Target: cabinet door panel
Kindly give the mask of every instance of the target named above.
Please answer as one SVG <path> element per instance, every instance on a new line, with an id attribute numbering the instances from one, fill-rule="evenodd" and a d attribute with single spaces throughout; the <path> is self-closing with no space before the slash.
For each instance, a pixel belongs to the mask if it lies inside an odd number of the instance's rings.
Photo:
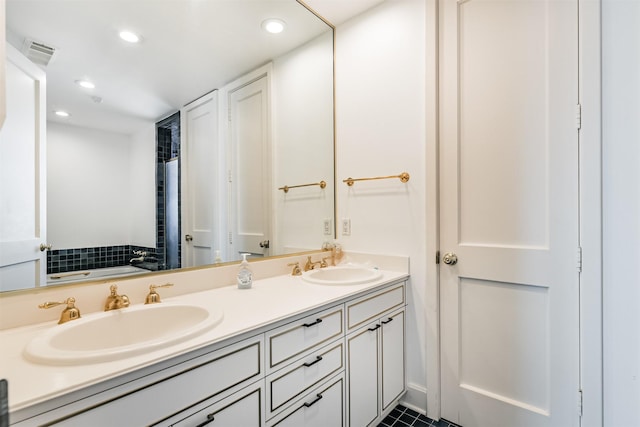
<path id="1" fill-rule="evenodd" d="M 349 377 L 348 386 L 349 408 L 350 425 L 359 427 L 368 425 L 377 418 L 379 412 L 378 403 L 378 331 L 379 323 L 373 323 L 347 337 L 348 359 L 348 373 Z"/>
<path id="2" fill-rule="evenodd" d="M 405 387 L 404 341 L 405 332 L 404 309 L 381 319 L 381 328 L 382 383 L 381 387 L 383 412 L 404 391 Z"/>

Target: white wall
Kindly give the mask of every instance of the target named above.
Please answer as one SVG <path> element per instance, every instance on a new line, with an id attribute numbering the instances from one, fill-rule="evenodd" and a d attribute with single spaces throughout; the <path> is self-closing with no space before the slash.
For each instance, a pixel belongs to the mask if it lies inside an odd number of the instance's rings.
<path id="1" fill-rule="evenodd" d="M 152 166 L 149 172 L 148 157 L 154 162 L 154 139 L 151 139 L 150 150 L 142 144 L 133 144 L 134 140 L 128 135 L 94 130 L 48 122 L 47 127 L 47 185 L 48 202 L 47 207 L 48 241 L 57 249 L 118 245 L 132 243 L 130 232 L 136 226 L 132 224 L 132 212 L 136 212 L 136 220 L 146 226 L 150 223 L 155 228 L 155 211 L 150 210 L 146 199 L 133 186 L 132 172 L 136 173 L 135 179 L 138 184 L 138 175 L 144 171 L 150 174 L 147 178 L 152 184 L 150 194 L 154 197 L 155 176 Z M 143 212 L 152 216 L 146 219 L 142 218 Z M 136 241 L 144 242 L 144 237 Z M 140 161 L 144 166 L 138 168 Z M 144 186 L 148 188 L 148 180 Z M 142 205 L 145 210 L 139 210 Z M 155 237 L 149 243 L 155 242 Z"/>
<path id="2" fill-rule="evenodd" d="M 408 289 L 407 336 L 407 373 L 410 392 L 418 398 L 421 409 L 426 409 L 426 328 L 425 317 L 427 268 L 426 249 L 426 175 L 425 80 L 426 66 L 425 25 L 426 3 L 422 0 L 393 0 L 385 3 L 337 27 L 336 74 L 338 212 L 337 221 L 348 217 L 351 221 L 351 236 L 339 236 L 346 250 L 410 256 L 411 277 Z M 404 185 L 398 179 L 360 182 L 349 188 L 340 180 L 348 178 L 383 176 L 399 174 L 405 170 L 411 175 L 410 181 Z"/>
<path id="3" fill-rule="evenodd" d="M 130 176 L 128 186 L 130 194 L 130 205 L 128 209 L 130 215 L 129 244 L 146 247 L 156 247 L 156 184 L 155 180 L 156 166 L 156 147 L 155 124 L 150 122 L 145 128 L 138 131 L 130 136 L 130 156 L 132 160 L 130 166 Z"/>
<path id="4" fill-rule="evenodd" d="M 635 0 L 603 0 L 602 6 L 603 156 L 603 270 L 604 400 L 605 427 L 640 426 L 640 191 L 640 2 Z"/>
<path id="5" fill-rule="evenodd" d="M 306 249 L 319 249 L 323 240 L 331 240 L 332 236 L 324 236 L 323 220 L 334 216 L 333 175 L 333 52 L 332 33 L 328 32 L 274 61 L 272 82 L 274 173 L 274 204 L 276 223 L 276 240 L 275 253 L 284 253 Z M 323 180 L 328 184 L 324 190 L 317 186 L 294 189 L 285 194 L 279 187 L 318 182 Z"/>

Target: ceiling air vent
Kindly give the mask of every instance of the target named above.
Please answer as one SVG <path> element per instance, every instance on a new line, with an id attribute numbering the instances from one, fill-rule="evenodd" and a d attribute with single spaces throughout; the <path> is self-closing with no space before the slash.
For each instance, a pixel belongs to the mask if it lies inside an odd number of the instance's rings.
<path id="1" fill-rule="evenodd" d="M 45 67 L 49 64 L 56 52 L 56 48 L 52 47 L 40 42 L 30 39 L 25 39 L 22 51 L 24 55 L 33 62 L 43 67 Z"/>

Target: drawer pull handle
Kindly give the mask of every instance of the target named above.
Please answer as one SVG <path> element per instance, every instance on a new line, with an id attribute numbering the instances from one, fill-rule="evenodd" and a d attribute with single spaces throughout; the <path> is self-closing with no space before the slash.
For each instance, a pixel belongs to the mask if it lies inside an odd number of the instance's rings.
<path id="1" fill-rule="evenodd" d="M 207 415 L 207 420 L 196 426 L 197 427 L 202 427 L 206 425 L 207 425 L 215 420 L 214 414 L 212 413 Z"/>
<path id="2" fill-rule="evenodd" d="M 302 324 L 304 325 L 302 326 L 309 327 L 313 326 L 322 322 L 322 320 L 321 318 L 317 318 L 315 322 L 309 323 Z"/>
<path id="3" fill-rule="evenodd" d="M 380 324 L 376 324 L 376 326 L 372 328 L 368 328 L 369 331 L 375 331 L 381 327 L 381 325 Z"/>
<path id="4" fill-rule="evenodd" d="M 308 403 L 303 403 L 303 406 L 308 408 L 312 406 L 320 400 L 321 400 L 323 396 L 321 394 L 317 394 L 317 397 L 312 402 Z"/>
<path id="5" fill-rule="evenodd" d="M 393 318 L 387 318 L 389 319 L 385 321 L 381 321 L 382 324 L 387 324 L 391 322 L 392 320 L 393 322 Z"/>
<path id="6" fill-rule="evenodd" d="M 306 362 L 302 364 L 306 367 L 309 367 L 321 361 L 322 359 L 322 357 L 320 356 L 316 356 L 316 360 L 312 362 L 308 363 Z"/>

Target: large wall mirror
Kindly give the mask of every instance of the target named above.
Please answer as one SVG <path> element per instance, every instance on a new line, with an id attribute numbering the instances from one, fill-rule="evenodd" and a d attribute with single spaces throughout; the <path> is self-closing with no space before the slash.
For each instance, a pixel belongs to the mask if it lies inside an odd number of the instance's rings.
<path id="1" fill-rule="evenodd" d="M 47 277 L 23 280 L 4 274 L 0 290 L 6 291 L 97 279 L 95 269 L 115 276 L 236 261 L 244 251 L 258 258 L 316 249 L 335 236 L 334 107 L 333 27 L 314 14 L 301 0 L 6 0 L 7 42 L 46 72 L 46 191 L 44 248 L 41 269 L 46 265 Z M 271 18 L 285 26 L 280 34 L 265 31 Z M 127 30 L 140 37 L 136 44 L 120 38 L 120 32 Z M 209 114 L 208 122 L 199 119 Z M 204 225 L 202 218 L 212 218 Z"/>

